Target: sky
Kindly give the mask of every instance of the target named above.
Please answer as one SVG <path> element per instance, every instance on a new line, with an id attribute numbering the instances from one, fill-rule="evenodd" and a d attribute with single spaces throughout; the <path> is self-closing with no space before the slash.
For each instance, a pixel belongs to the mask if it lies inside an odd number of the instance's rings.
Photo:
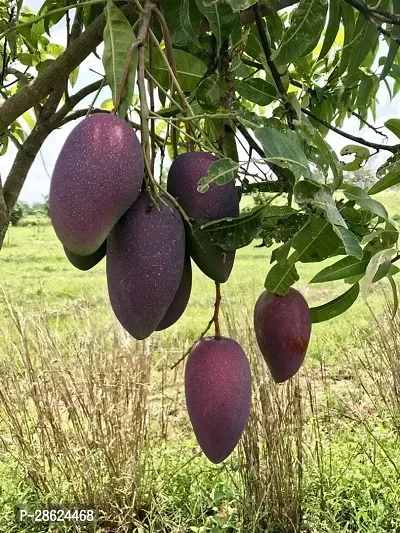
<path id="1" fill-rule="evenodd" d="M 52 133 L 45 142 L 30 171 L 21 193 L 20 199 L 31 203 L 42 200 L 44 195 L 48 193 L 50 185 L 51 174 L 58 155 L 68 135 L 78 122 L 76 121 Z M 396 117 L 400 104 L 400 93 L 390 102 L 388 92 L 383 85 L 379 90 L 378 95 L 379 103 L 377 107 L 377 117 L 376 126 L 382 126 L 387 119 Z M 104 71 L 101 61 L 92 54 L 81 66 L 77 83 L 74 88 L 74 92 L 98 79 Z M 351 116 L 344 124 L 342 129 L 348 133 L 362 137 L 372 142 L 383 143 L 382 138 L 371 130 L 366 128 L 359 131 L 359 120 Z M 0 160 L 1 175 L 6 176 L 13 162 L 16 152 L 13 145 Z M 352 142 L 331 131 L 326 138 L 338 155 L 341 148 Z M 65 25 L 61 23 L 50 30 L 52 41 L 65 45 Z M 383 152 L 370 160 L 370 167 L 375 168 L 381 164 L 391 153 Z M 110 89 L 104 88 L 100 94 L 96 103 L 97 108 L 105 100 L 111 97 Z M 24 3 L 37 12 L 44 0 L 31 0 Z M 399 140 L 387 130 L 385 132 L 388 136 L 387 144 L 395 144 Z M 81 102 L 80 107 L 88 107 L 92 102 L 94 94 Z M 97 51 L 100 58 L 102 54 L 103 48 L 101 45 Z M 380 55 L 385 54 L 382 50 Z"/>

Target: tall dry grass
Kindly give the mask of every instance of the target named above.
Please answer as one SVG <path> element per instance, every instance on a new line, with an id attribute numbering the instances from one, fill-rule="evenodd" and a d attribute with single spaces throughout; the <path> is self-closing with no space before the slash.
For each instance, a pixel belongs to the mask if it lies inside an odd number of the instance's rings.
<path id="1" fill-rule="evenodd" d="M 112 532 L 133 530 L 133 524 L 144 524 L 149 531 L 159 531 L 164 523 L 172 531 L 188 532 L 183 516 L 188 511 L 192 525 L 205 513 L 199 498 L 193 500 L 198 507 L 183 512 L 184 502 L 190 491 L 190 475 L 208 469 L 201 463 L 191 470 L 191 461 L 197 457 L 197 449 L 179 448 L 179 444 L 193 437 L 184 407 L 183 378 L 184 364 L 172 372 L 168 369 L 186 348 L 184 339 L 159 335 L 149 342 L 133 342 L 119 327 L 99 332 L 88 309 L 62 320 L 44 312 L 31 316 L 6 302 L 9 324 L 3 335 L 0 362 L 0 435 L 2 447 L 24 468 L 28 482 L 43 502 L 91 503 L 104 511 L 104 522 Z M 390 469 L 400 470 L 390 449 L 374 433 L 377 416 L 399 435 L 400 347 L 400 319 L 373 318 L 375 327 L 355 335 L 358 340 L 353 352 L 344 352 L 341 365 L 347 372 L 338 372 L 328 361 L 308 362 L 299 375 L 286 384 L 274 385 L 255 342 L 251 309 L 237 295 L 233 305 L 228 300 L 224 306 L 223 331 L 242 345 L 250 360 L 253 378 L 252 413 L 238 450 L 227 464 L 210 472 L 210 479 L 227 471 L 237 494 L 235 502 L 239 519 L 237 526 L 239 532 L 295 533 L 306 531 L 310 520 L 329 523 L 328 531 L 335 531 L 336 514 L 332 510 L 332 495 L 343 474 L 337 470 L 337 436 L 342 430 L 364 428 L 371 442 L 382 448 Z M 350 468 L 351 457 L 374 462 L 364 439 L 342 469 Z M 171 450 L 186 450 L 176 461 L 168 455 Z M 171 497 L 166 489 L 169 482 L 176 493 Z M 180 479 L 183 488 L 176 487 Z"/>
<path id="2" fill-rule="evenodd" d="M 231 307 L 223 314 L 229 336 L 239 341 L 248 355 L 252 369 L 252 412 L 240 445 L 240 455 L 241 461 L 239 472 L 243 487 L 243 497 L 241 509 L 242 521 L 246 531 L 273 531 L 277 533 L 293 533 L 299 531 L 301 524 L 303 489 L 303 439 L 304 419 L 300 383 L 297 377 L 282 385 L 275 384 L 271 378 L 266 365 L 257 347 L 254 335 L 252 314 L 244 302 L 234 314 Z"/>
<path id="3" fill-rule="evenodd" d="M 12 322 L 4 333 L 5 351 L 0 362 L 0 425 L 3 444 L 25 470 L 29 483 L 43 501 L 64 502 L 96 506 L 104 512 L 108 522 L 115 522 L 116 528 L 121 515 L 128 522 L 144 512 L 148 504 L 146 459 L 148 432 L 148 401 L 151 361 L 148 343 L 133 343 L 117 329 L 106 335 L 97 333 L 88 313 L 70 318 L 62 336 L 55 334 L 49 316 L 40 313 L 33 320 L 8 303 L 8 312 Z"/>

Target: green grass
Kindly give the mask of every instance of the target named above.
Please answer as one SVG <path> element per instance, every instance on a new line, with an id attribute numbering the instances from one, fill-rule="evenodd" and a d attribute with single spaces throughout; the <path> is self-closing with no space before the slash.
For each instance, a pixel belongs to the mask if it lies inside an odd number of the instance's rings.
<path id="1" fill-rule="evenodd" d="M 91 314 L 97 316 L 99 329 L 107 327 L 115 321 L 108 300 L 104 261 L 89 272 L 82 272 L 74 268 L 67 260 L 51 226 L 45 227 L 19 227 L 11 228 L 0 256 L 0 273 L 3 289 L 11 301 L 24 307 L 25 311 L 33 314 L 44 309 L 53 315 L 58 324 L 72 315 L 85 311 L 89 306 Z M 252 309 L 258 296 L 263 290 L 264 281 L 270 266 L 270 249 L 256 248 L 253 244 L 238 251 L 235 263 L 230 279 L 223 287 L 223 303 L 234 305 L 246 305 Z M 323 355 L 340 356 L 337 346 L 347 343 L 354 325 L 367 326 L 369 319 L 368 307 L 361 297 L 349 311 L 332 322 L 314 325 L 309 354 L 318 358 Z M 193 341 L 206 326 L 212 314 L 214 299 L 214 284 L 194 266 L 193 289 L 189 305 L 183 317 L 166 333 Z M 308 284 L 312 276 L 335 259 L 319 264 L 298 264 L 300 281 L 296 286 L 302 291 L 310 306 L 321 305 L 350 287 L 342 282 L 315 285 Z M 377 197 L 385 203 L 391 216 L 395 215 L 398 202 L 396 194 L 383 193 Z M 380 311 L 381 289 L 387 283 L 383 280 L 372 292 L 368 304 Z"/>

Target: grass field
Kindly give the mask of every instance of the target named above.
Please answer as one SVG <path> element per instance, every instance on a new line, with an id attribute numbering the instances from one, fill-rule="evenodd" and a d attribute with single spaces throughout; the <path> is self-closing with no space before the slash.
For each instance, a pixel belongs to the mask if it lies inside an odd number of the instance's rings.
<path id="1" fill-rule="evenodd" d="M 0 256 L 0 273 L 3 288 L 10 300 L 31 314 L 46 310 L 59 323 L 71 316 L 90 308 L 91 315 L 96 315 L 99 327 L 105 327 L 115 320 L 108 302 L 104 261 L 89 272 L 78 271 L 66 260 L 62 247 L 57 239 L 51 226 L 41 227 L 11 228 Z M 250 246 L 238 251 L 234 268 L 229 280 L 223 287 L 223 301 L 227 306 L 246 305 L 250 310 L 263 289 L 264 281 L 269 268 L 270 250 Z M 199 271 L 194 264 L 194 278 L 192 296 L 186 312 L 179 322 L 168 331 L 166 335 L 177 335 L 190 341 L 202 331 L 212 315 L 214 299 L 214 284 Z M 349 312 L 332 322 L 319 324 L 314 327 L 310 353 L 318 355 L 322 345 L 327 345 L 330 356 L 335 354 L 335 345 L 338 341 L 345 342 L 353 325 L 366 325 L 370 317 L 368 308 L 361 298 Z M 345 291 L 349 287 L 340 282 L 308 286 L 308 281 L 330 261 L 323 264 L 300 264 L 298 269 L 301 281 L 298 285 L 311 306 L 318 305 Z M 396 215 L 398 206 L 397 196 L 392 194 L 380 194 L 380 200 L 384 202 L 391 216 Z M 385 281 L 375 288 L 368 303 L 374 308 L 381 300 L 381 287 L 385 287 Z"/>
<path id="2" fill-rule="evenodd" d="M 253 416 L 240 448 L 225 465 L 214 466 L 199 454 L 186 416 L 182 387 L 182 364 L 175 372 L 167 369 L 201 333 L 213 313 L 214 285 L 195 267 L 191 301 L 182 319 L 167 332 L 157 334 L 143 344 L 128 340 L 117 324 L 108 302 L 104 261 L 90 272 L 80 272 L 69 264 L 51 226 L 11 228 L 0 256 L 0 275 L 2 280 L 0 381 L 4 384 L 0 396 L 0 532 L 23 531 L 46 532 L 42 525 L 16 524 L 13 506 L 59 499 L 107 504 L 107 522 L 102 522 L 102 531 L 244 532 L 286 533 L 299 530 L 310 533 L 352 531 L 369 533 L 400 532 L 400 495 L 399 400 L 396 393 L 400 372 L 392 355 L 400 342 L 400 328 L 391 327 L 384 316 L 383 282 L 374 286 L 367 304 L 360 298 L 348 312 L 331 322 L 315 325 L 307 358 L 299 380 L 280 388 L 272 384 L 257 350 L 251 325 L 253 305 L 263 289 L 271 252 L 253 245 L 238 251 L 232 276 L 223 287 L 223 331 L 241 342 L 252 361 L 254 375 Z M 324 265 L 299 265 L 300 283 L 296 285 L 313 307 L 346 290 L 345 283 L 311 285 L 307 283 Z M 398 194 L 379 194 L 392 217 L 400 213 Z M 368 305 L 380 317 L 377 327 Z M 78 531 L 96 531 L 87 525 Z"/>

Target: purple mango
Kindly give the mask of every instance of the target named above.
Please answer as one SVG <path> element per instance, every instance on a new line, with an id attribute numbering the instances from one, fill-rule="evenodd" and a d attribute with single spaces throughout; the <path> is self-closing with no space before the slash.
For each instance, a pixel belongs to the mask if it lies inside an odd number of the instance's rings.
<path id="1" fill-rule="evenodd" d="M 207 192 L 201 194 L 198 190 L 198 183 L 201 178 L 206 176 L 210 165 L 218 159 L 210 153 L 198 151 L 180 154 L 173 162 L 168 173 L 167 189 L 170 194 L 176 198 L 188 216 L 194 220 L 196 225 L 214 220 L 231 217 L 237 217 L 239 213 L 239 199 L 234 180 L 224 185 L 218 185 L 211 183 Z M 219 283 L 224 283 L 228 279 L 234 263 L 235 252 L 227 252 L 220 247 L 212 243 L 206 231 L 198 230 L 194 234 L 188 233 L 189 252 L 191 256 L 201 270 L 209 277 Z"/>
<path id="2" fill-rule="evenodd" d="M 297 373 L 304 361 L 311 334 L 311 313 L 305 298 L 295 289 L 291 287 L 289 291 L 284 297 L 264 291 L 257 300 L 254 311 L 254 325 L 257 342 L 274 380 L 278 383 L 286 381 Z"/>
<path id="3" fill-rule="evenodd" d="M 80 255 L 91 255 L 99 249 L 108 236 L 115 224 L 137 199 L 142 185 L 144 173 L 144 160 L 141 146 L 136 134 L 126 121 L 112 114 L 95 114 L 86 118 L 75 127 L 68 137 L 60 153 L 55 166 L 51 182 L 49 200 L 50 214 L 56 234 L 64 246 L 73 253 Z"/>
<path id="4" fill-rule="evenodd" d="M 89 270 L 95 266 L 105 257 L 106 253 L 106 240 L 97 251 L 90 255 L 86 256 L 81 256 L 73 253 L 68 250 L 64 247 L 64 251 L 66 256 L 70 262 L 75 267 L 80 270 L 85 271 Z"/>
<path id="5" fill-rule="evenodd" d="M 248 360 L 241 346 L 232 339 L 225 337 L 209 337 L 199 340 L 190 352 L 185 371 L 185 387 L 186 403 L 189 415 L 198 443 L 207 457 L 214 463 L 219 463 L 228 457 L 237 445 L 244 430 L 249 417 L 251 405 L 251 372 Z"/>
<path id="6" fill-rule="evenodd" d="M 106 265 L 108 289 L 111 304 L 117 318 L 123 327 L 135 338 L 139 340 L 146 338 L 153 333 L 166 313 L 176 293 L 182 277 L 185 257 L 185 237 L 183 221 L 180 214 L 170 201 L 165 198 L 154 206 L 147 193 L 143 193 L 116 225 L 107 240 L 107 260 Z"/>
<path id="7" fill-rule="evenodd" d="M 157 331 L 161 331 L 170 327 L 177 322 L 184 312 L 189 301 L 192 287 L 192 270 L 190 256 L 186 254 L 182 277 L 176 293 L 166 313 L 156 328 Z"/>

